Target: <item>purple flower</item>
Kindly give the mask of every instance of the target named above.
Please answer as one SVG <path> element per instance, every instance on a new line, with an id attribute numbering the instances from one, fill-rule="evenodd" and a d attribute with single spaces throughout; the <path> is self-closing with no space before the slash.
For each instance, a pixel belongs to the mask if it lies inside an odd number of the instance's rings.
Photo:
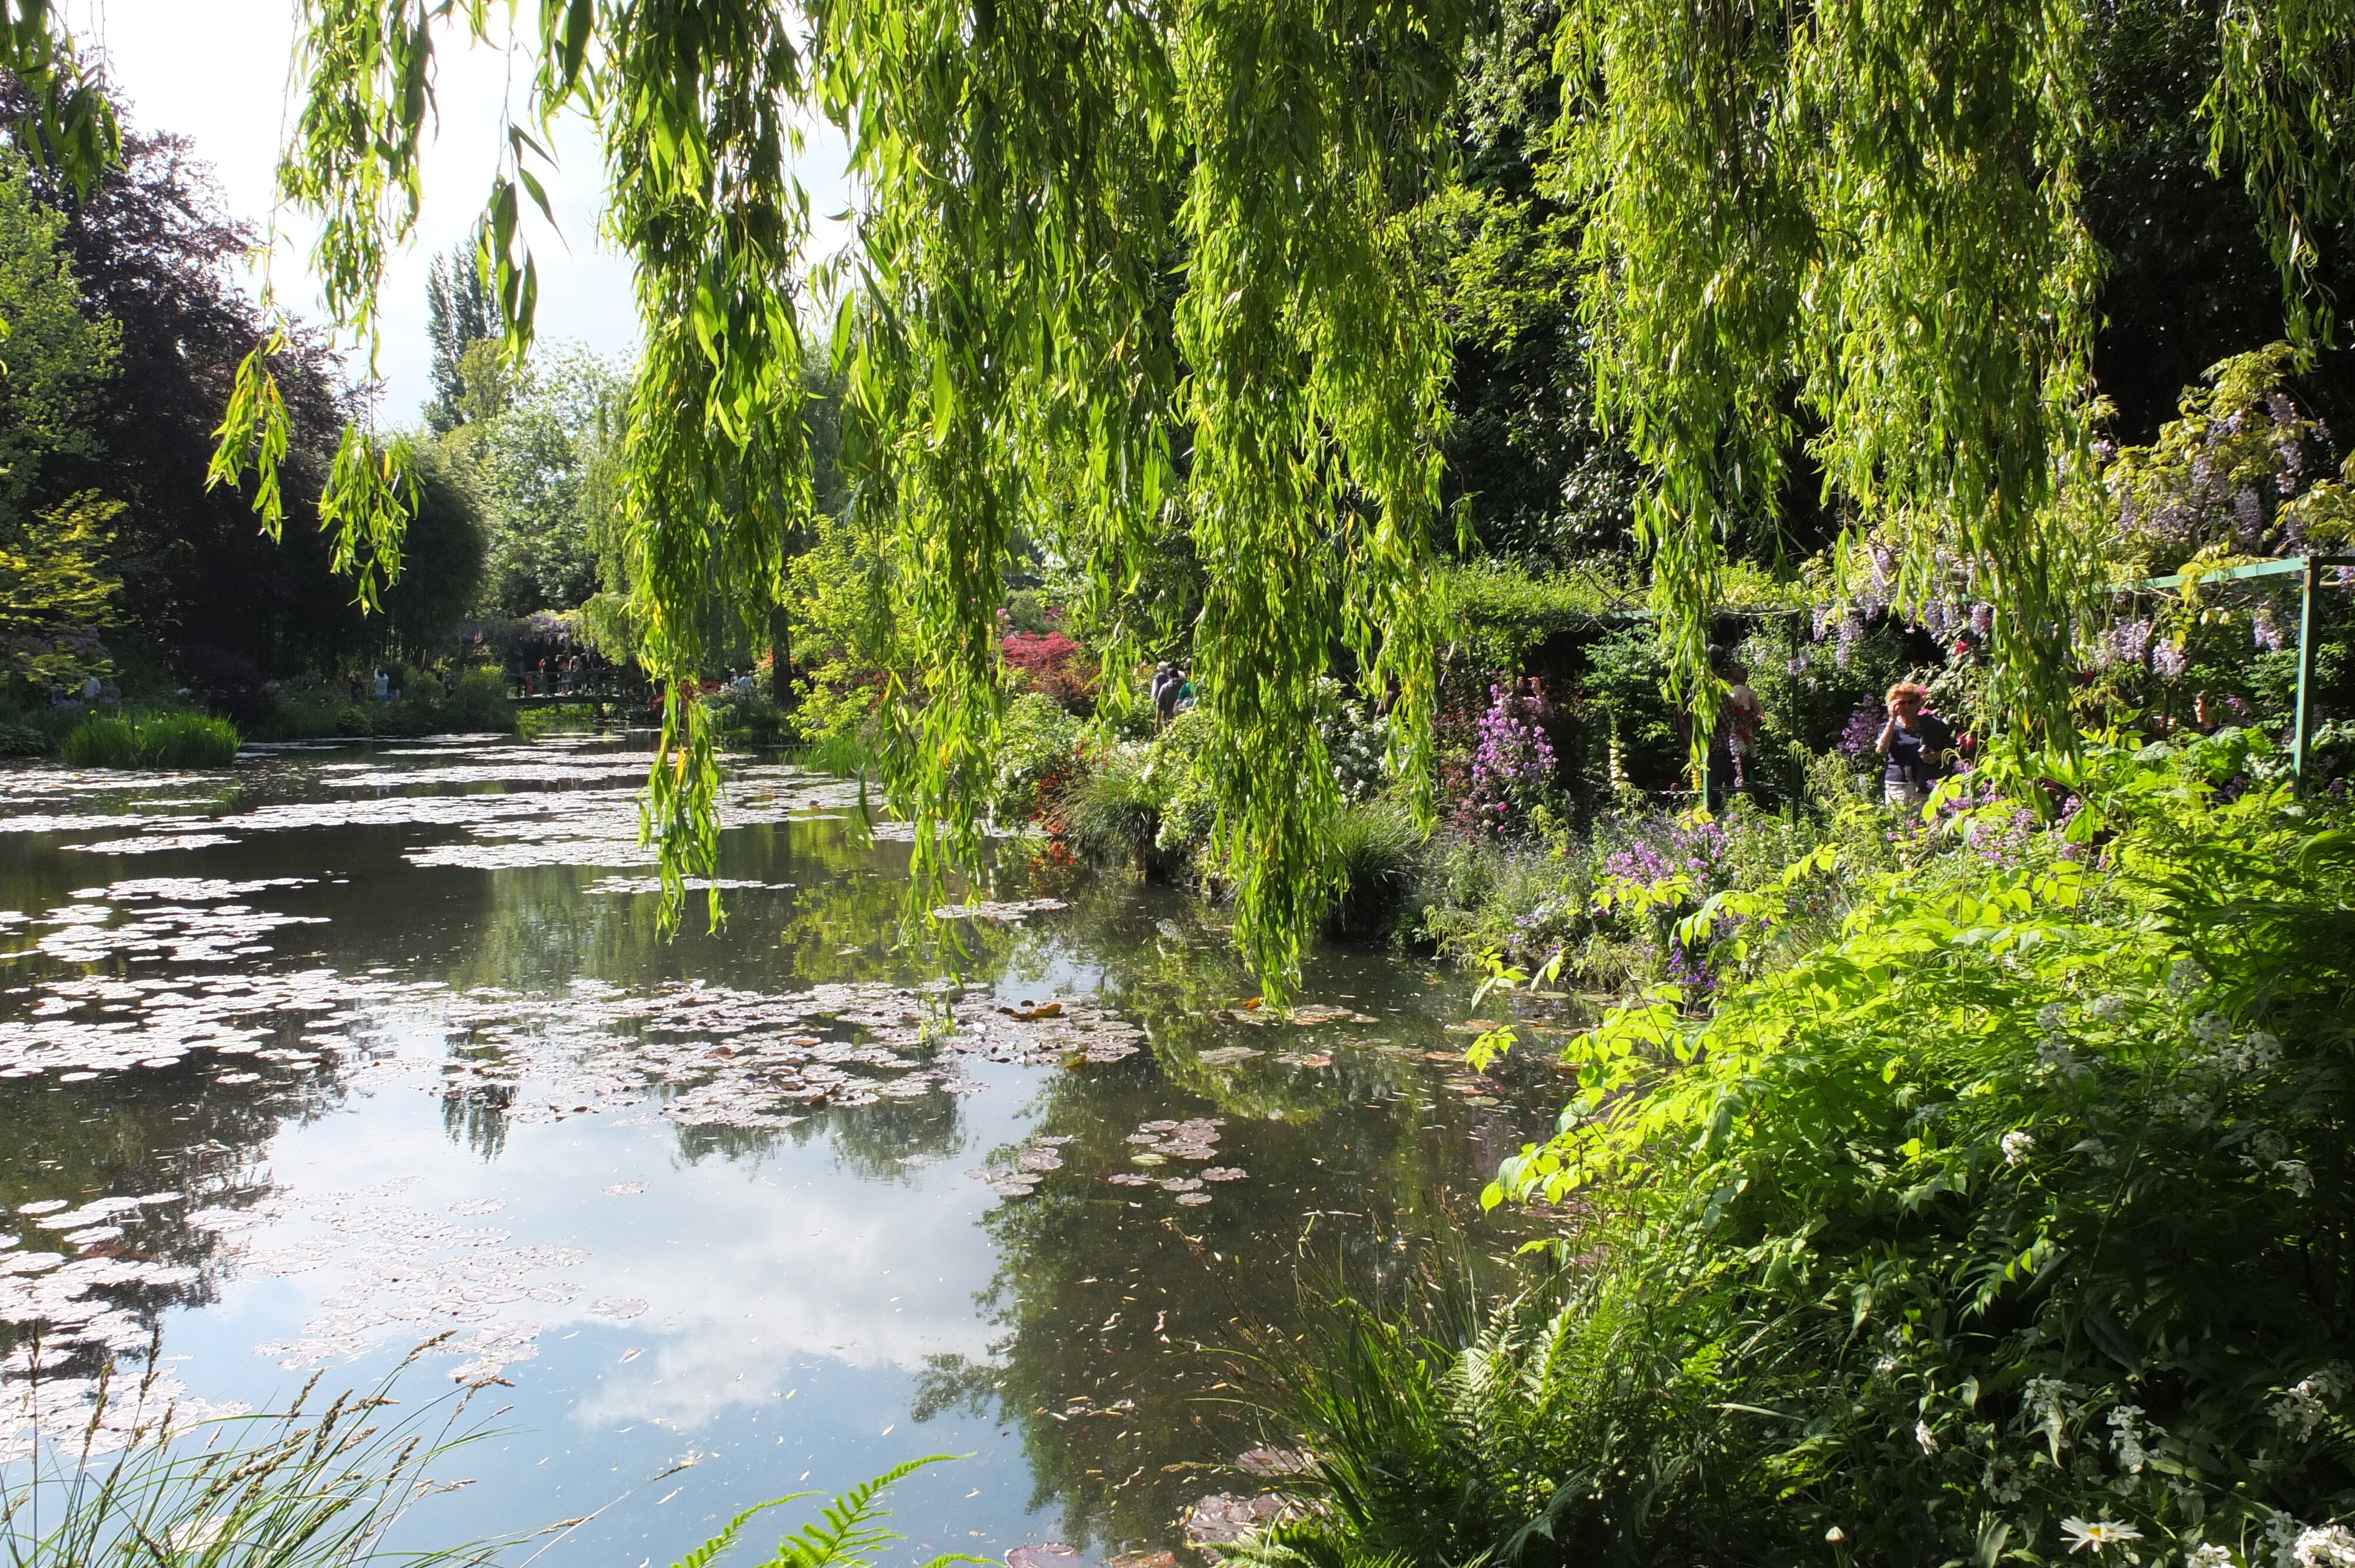
<path id="1" fill-rule="evenodd" d="M 1860 759 L 1876 749 L 1879 735 L 1886 715 L 1881 705 L 1873 703 L 1859 708 L 1850 715 L 1837 747 L 1847 757 Z"/>
<path id="2" fill-rule="evenodd" d="M 1476 723 L 1468 805 L 1483 827 L 1501 834 L 1509 818 L 1523 813 L 1542 800 L 1555 772 L 1556 756 L 1539 727 L 1522 715 L 1527 704 L 1501 683 L 1492 685 L 1492 705 Z"/>

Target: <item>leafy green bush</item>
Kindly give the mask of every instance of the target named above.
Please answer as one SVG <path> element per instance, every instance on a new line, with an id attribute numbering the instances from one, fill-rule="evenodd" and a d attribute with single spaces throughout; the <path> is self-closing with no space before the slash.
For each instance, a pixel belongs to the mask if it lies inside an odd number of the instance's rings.
<path id="1" fill-rule="evenodd" d="M 1083 724 L 1049 696 L 1033 693 L 1016 697 L 1007 706 L 1001 736 L 1001 747 L 994 776 L 990 812 L 997 821 L 1010 825 L 1038 821 L 1054 810 L 1060 798 L 1085 772 L 1081 752 Z"/>
<path id="2" fill-rule="evenodd" d="M 261 738 L 274 740 L 304 740 L 367 736 L 374 734 L 374 716 L 368 705 L 334 698 L 297 698 L 280 701 L 260 727 Z"/>
<path id="3" fill-rule="evenodd" d="M 59 749 L 64 761 L 75 768 L 133 768 L 142 765 L 137 734 L 128 718 L 112 715 L 98 715 L 88 718 L 65 736 Z"/>
<path id="4" fill-rule="evenodd" d="M 763 692 L 723 690 L 702 700 L 705 715 L 712 723 L 716 737 L 724 745 L 773 747 L 790 739 L 793 731 L 790 716 Z"/>
<path id="5" fill-rule="evenodd" d="M 2176 751 L 2104 749 L 1987 789 L 1945 830 L 1946 852 L 1866 879 L 1838 932 L 1776 968 L 1745 965 L 1833 848 L 1785 885 L 1722 891 L 1680 924 L 1683 937 L 1731 978 L 1705 1015 L 1667 989 L 1572 1044 L 1580 1087 L 1554 1139 L 1508 1162 L 1491 1201 L 1518 1192 L 1570 1206 L 1561 1304 L 1502 1312 L 1469 1352 L 1425 1352 L 1427 1390 L 1390 1403 L 1449 1428 L 1443 1440 L 1398 1430 L 1405 1416 L 1306 1426 L 1335 1515 L 1308 1532 L 1357 1552 L 1410 1551 L 1428 1560 L 1892 1563 L 2187 1562 L 2192 1568 L 2336 1563 L 2355 1542 L 2335 1521 L 2355 1511 L 2355 1382 L 2344 1325 L 2355 1305 L 2355 1159 L 2345 1120 L 2355 1044 L 2355 837 L 2342 819 L 2267 784 L 2264 742 L 2232 735 Z M 2050 830 L 2018 813 L 2047 784 L 2073 807 Z M 1308 1379 L 1328 1395 L 1357 1374 L 1331 1364 Z M 1399 1522 L 1447 1520 L 1443 1550 Z"/>
<path id="6" fill-rule="evenodd" d="M 506 672 L 496 665 L 481 664 L 467 667 L 460 673 L 448 698 L 441 705 L 442 719 L 450 729 L 511 733 L 517 728 L 517 709 L 507 694 Z"/>
<path id="7" fill-rule="evenodd" d="M 34 726 L 0 719 L 0 758 L 27 758 L 43 756 L 49 748 L 49 738 L 46 733 Z"/>
<path id="8" fill-rule="evenodd" d="M 136 726 L 139 757 L 146 766 L 163 768 L 222 768 L 233 761 L 243 741 L 237 729 L 228 720 L 208 715 L 181 713 L 139 721 Z"/>

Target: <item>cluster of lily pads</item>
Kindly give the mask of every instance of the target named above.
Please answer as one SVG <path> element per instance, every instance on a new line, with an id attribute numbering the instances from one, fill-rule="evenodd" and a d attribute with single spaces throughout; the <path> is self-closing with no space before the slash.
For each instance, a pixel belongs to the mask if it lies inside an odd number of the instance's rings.
<path id="1" fill-rule="evenodd" d="M 224 1252 L 247 1276 L 279 1278 L 325 1272 L 340 1277 L 339 1287 L 321 1299 L 301 1337 L 256 1346 L 287 1371 L 359 1355 L 394 1337 L 420 1340 L 473 1326 L 472 1337 L 446 1339 L 437 1349 L 470 1358 L 451 1375 L 463 1382 L 496 1377 L 507 1364 L 537 1357 L 540 1323 L 506 1316 L 505 1308 L 529 1304 L 561 1306 L 580 1296 L 579 1287 L 545 1275 L 579 1266 L 591 1255 L 577 1249 L 548 1245 L 510 1245 L 512 1233 L 502 1227 L 455 1224 L 497 1211 L 504 1200 L 476 1200 L 453 1204 L 449 1218 L 394 1202 L 420 1179 L 407 1176 L 351 1192 L 308 1194 L 281 1190 L 243 1204 L 198 1210 L 188 1217 L 191 1226 L 221 1235 Z M 645 1302 L 592 1302 L 589 1312 L 617 1319 L 636 1316 Z M 270 1237 L 267 1246 L 248 1242 L 247 1235 Z"/>
<path id="2" fill-rule="evenodd" d="M 101 1198 L 77 1205 L 60 1198 L 27 1202 L 0 1218 L 12 1230 L 0 1233 L 0 1322 L 40 1327 L 0 1361 L 0 1466 L 29 1457 L 36 1441 L 90 1443 L 93 1456 L 123 1448 L 134 1427 L 154 1424 L 176 1402 L 188 1421 L 242 1410 L 195 1402 L 176 1381 L 157 1377 L 142 1383 L 73 1374 L 69 1369 L 95 1351 L 104 1357 L 138 1351 L 151 1341 L 143 1318 L 111 1294 L 136 1287 L 167 1288 L 193 1282 L 197 1270 L 131 1255 L 123 1245 L 125 1221 L 184 1200 L 184 1193 L 165 1192 L 141 1196 Z"/>

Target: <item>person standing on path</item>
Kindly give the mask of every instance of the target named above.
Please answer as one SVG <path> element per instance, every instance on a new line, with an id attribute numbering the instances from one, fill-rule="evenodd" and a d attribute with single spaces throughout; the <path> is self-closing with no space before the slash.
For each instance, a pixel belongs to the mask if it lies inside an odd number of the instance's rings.
<path id="1" fill-rule="evenodd" d="M 1891 714 L 1877 739 L 1876 750 L 1884 759 L 1884 800 L 1887 805 L 1918 809 L 1926 801 L 1930 789 L 1951 763 L 1955 741 L 1951 729 L 1938 715 L 1923 711 L 1928 689 L 1915 683 L 1901 682 L 1890 687 L 1885 698 Z"/>

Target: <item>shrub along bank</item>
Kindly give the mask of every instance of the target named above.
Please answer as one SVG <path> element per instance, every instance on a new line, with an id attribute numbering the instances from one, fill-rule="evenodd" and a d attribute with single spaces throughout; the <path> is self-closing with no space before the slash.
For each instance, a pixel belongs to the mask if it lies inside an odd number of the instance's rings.
<path id="1" fill-rule="evenodd" d="M 1658 987 L 1570 1046 L 1580 1086 L 1554 1139 L 1507 1162 L 1490 1202 L 1542 1199 L 1566 1217 L 1553 1282 L 1493 1313 L 1467 1345 L 1443 1323 L 1402 1324 L 1375 1303 L 1339 1303 L 1328 1356 L 1292 1368 L 1289 1415 L 1333 1511 L 1252 1549 L 1253 1560 L 1572 1563 L 2144 1563 L 2318 1568 L 2355 1559 L 2355 1452 L 2348 1322 L 2355 1297 L 2348 1094 L 2355 1054 L 2355 839 L 2342 808 L 2294 800 L 2260 740 L 2238 732 L 2174 748 L 2106 748 L 1980 789 L 1943 828 L 1944 849 L 1854 876 L 1829 929 L 1806 913 L 1843 863 L 1828 840 L 1778 876 L 1689 904 L 1679 934 L 1718 988 Z M 2050 789 L 2070 808 L 2058 826 L 2023 826 L 2019 802 Z M 1611 889 L 1687 900 L 1689 867 Z"/>

